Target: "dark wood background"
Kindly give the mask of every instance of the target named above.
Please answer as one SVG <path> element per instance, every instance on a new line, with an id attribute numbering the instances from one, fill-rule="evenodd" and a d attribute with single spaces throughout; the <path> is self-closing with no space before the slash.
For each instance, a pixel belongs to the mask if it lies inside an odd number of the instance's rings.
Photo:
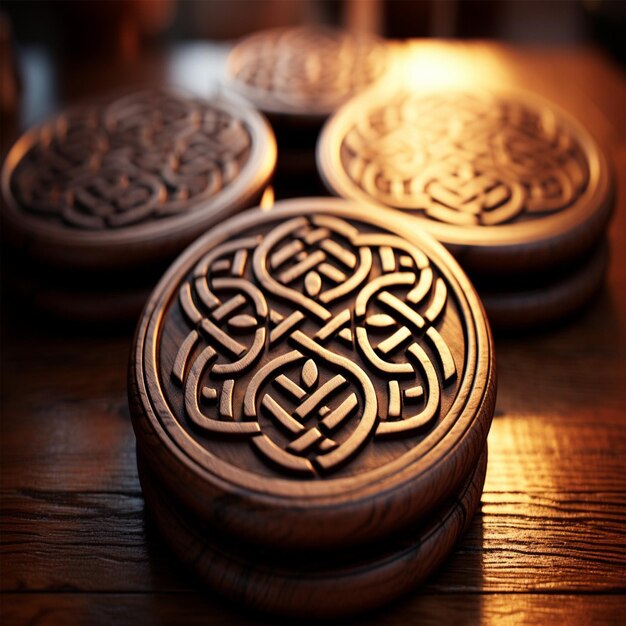
<path id="1" fill-rule="evenodd" d="M 624 623 L 626 612 L 626 327 L 626 83 L 620 70 L 593 49 L 522 49 L 477 43 L 450 47 L 474 68 L 484 62 L 500 79 L 538 91 L 579 117 L 605 145 L 614 165 L 618 185 L 617 208 L 610 232 L 612 259 L 606 287 L 583 313 L 559 327 L 532 334 L 496 338 L 499 378 L 498 406 L 489 439 L 489 466 L 481 508 L 465 538 L 437 574 L 408 599 L 355 622 L 364 624 L 505 623 L 583 624 Z M 146 516 L 136 471 L 134 439 L 126 401 L 126 369 L 133 328 L 91 329 L 55 323 L 17 305 L 8 292 L 2 298 L 0 465 L 1 510 L 0 523 L 0 619 L 3 624 L 255 624 L 261 620 L 232 608 L 204 589 L 170 556 Z M 86 65 L 63 79 L 60 88 L 66 100 L 112 85 L 128 84 L 147 71 L 162 79 L 162 58 L 101 72 Z M 197 48 L 194 54 L 210 55 L 210 49 Z"/>

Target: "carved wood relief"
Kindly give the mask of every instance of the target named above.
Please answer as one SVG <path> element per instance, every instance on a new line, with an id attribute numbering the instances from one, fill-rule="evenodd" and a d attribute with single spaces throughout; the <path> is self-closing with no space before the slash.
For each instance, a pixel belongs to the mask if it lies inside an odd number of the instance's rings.
<path id="1" fill-rule="evenodd" d="M 550 108 L 534 108 L 513 98 L 485 94 L 449 93 L 423 95 L 400 91 L 383 106 L 364 110 L 347 128 L 341 142 L 341 160 L 348 177 L 368 194 L 391 207 L 417 211 L 432 219 L 451 224 L 489 226 L 522 220 L 568 208 L 581 196 L 589 183 L 589 168 L 583 148 Z"/>
<path id="2" fill-rule="evenodd" d="M 269 30 L 246 38 L 231 51 L 228 65 L 232 86 L 264 110 L 305 114 L 310 113 L 330 113 L 343 101 L 370 85 L 382 76 L 387 66 L 386 52 L 383 45 L 375 38 L 328 28 L 301 27 Z"/>
<path id="3" fill-rule="evenodd" d="M 271 229 L 262 236 L 235 239 L 213 249 L 196 265 L 191 278 L 180 287 L 178 299 L 190 328 L 175 357 L 171 373 L 184 392 L 186 414 L 202 432 L 247 437 L 266 460 L 284 471 L 313 475 L 330 471 L 354 457 L 369 436 L 382 437 L 427 429 L 439 415 L 440 395 L 456 377 L 456 366 L 448 345 L 438 331 L 439 322 L 446 312 L 447 288 L 444 280 L 436 275 L 425 253 L 397 237 L 381 233 L 364 233 L 345 221 L 331 216 L 297 217 Z M 276 441 L 272 430 L 264 430 L 261 414 L 286 435 Z M 270 302 L 274 298 L 290 302 L 291 313 L 280 313 Z M 361 359 L 351 358 L 333 349 L 340 342 Z M 233 401 L 237 386 L 243 385 L 240 402 Z M 251 378 L 243 377 L 262 359 Z"/>
<path id="4" fill-rule="evenodd" d="M 125 96 L 103 104 L 79 108 L 61 115 L 41 128 L 11 174 L 10 189 L 22 211 L 49 221 L 58 221 L 71 228 L 90 230 L 117 229 L 194 210 L 203 202 L 213 197 L 234 181 L 250 156 L 251 135 L 246 122 L 235 114 L 209 103 L 181 97 L 166 92 L 150 91 Z"/>

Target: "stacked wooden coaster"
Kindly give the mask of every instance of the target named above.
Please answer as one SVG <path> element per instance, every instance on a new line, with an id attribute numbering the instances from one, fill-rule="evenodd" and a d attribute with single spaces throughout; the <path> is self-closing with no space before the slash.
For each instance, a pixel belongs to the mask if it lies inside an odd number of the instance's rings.
<path id="1" fill-rule="evenodd" d="M 145 308 L 136 335 L 129 375 L 129 397 L 143 491 L 154 521 L 175 553 L 220 594 L 248 607 L 286 615 L 331 616 L 366 610 L 406 593 L 437 567 L 452 549 L 478 507 L 486 468 L 486 441 L 495 403 L 495 365 L 490 331 L 474 288 L 449 253 L 427 233 L 407 230 L 403 216 L 384 209 L 373 215 L 367 206 L 336 199 L 299 199 L 277 203 L 272 212 L 250 211 L 226 221 L 195 242 L 164 275 Z"/>
<path id="2" fill-rule="evenodd" d="M 144 91 L 72 109 L 33 129 L 20 138 L 8 154 L 2 172 L 2 222 L 4 238 L 11 250 L 4 265 L 6 277 L 18 291 L 48 310 L 67 317 L 87 319 L 119 319 L 136 316 L 163 269 L 192 240 L 226 216 L 256 203 L 273 171 L 276 155 L 275 141 L 267 122 L 249 107 L 219 100 L 204 101 L 162 91 Z"/>
<path id="3" fill-rule="evenodd" d="M 476 284 L 493 326 L 516 328 L 552 322 L 572 312 L 591 299 L 601 285 L 607 263 L 605 234 L 612 207 L 613 195 L 608 162 L 591 136 L 578 122 L 553 105 L 529 94 L 476 91 L 419 92 L 398 88 L 358 97 L 342 107 L 326 125 L 318 145 L 318 165 L 329 188 L 340 196 L 400 210 L 407 218 L 408 227 L 426 229 L 453 252 Z"/>
<path id="4" fill-rule="evenodd" d="M 297 195 L 309 192 L 317 192 L 321 186 L 317 178 L 314 154 L 318 133 L 327 117 L 343 103 L 378 80 L 384 73 L 388 65 L 387 49 L 383 42 L 373 37 L 322 27 L 297 27 L 263 31 L 246 38 L 233 48 L 227 62 L 226 86 L 229 91 L 244 98 L 269 118 L 276 134 L 279 148 L 277 174 L 281 187 Z"/>

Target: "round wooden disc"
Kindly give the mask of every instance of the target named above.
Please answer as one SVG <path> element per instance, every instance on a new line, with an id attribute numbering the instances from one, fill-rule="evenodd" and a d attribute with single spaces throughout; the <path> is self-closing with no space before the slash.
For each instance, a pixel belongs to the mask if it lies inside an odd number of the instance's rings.
<path id="1" fill-rule="evenodd" d="M 491 325 L 499 329 L 520 329 L 544 326 L 571 315 L 592 300 L 602 286 L 609 261 L 608 245 L 604 241 L 601 246 L 581 262 L 572 270 L 538 286 L 515 289 L 497 288 L 477 287 Z"/>
<path id="2" fill-rule="evenodd" d="M 271 212 L 251 211 L 229 220 L 200 239 L 170 268 L 150 298 L 137 330 L 129 375 L 130 405 L 138 446 L 161 482 L 204 519 L 247 541 L 288 547 L 342 546 L 384 537 L 423 518 L 457 490 L 482 451 L 494 410 L 496 373 L 490 332 L 472 284 L 445 249 L 425 233 L 403 233 L 404 221 L 391 211 L 369 216 L 367 207 L 331 198 L 307 198 L 276 203 Z"/>
<path id="3" fill-rule="evenodd" d="M 156 260 L 171 259 L 208 227 L 233 213 L 257 202 L 274 168 L 276 157 L 275 139 L 267 123 L 257 112 L 243 105 L 217 99 L 209 101 L 194 99 L 163 91 L 143 91 L 69 110 L 24 134 L 10 150 L 2 170 L 3 226 L 9 242 L 28 256 L 63 267 L 104 269 L 146 266 Z"/>
<path id="4" fill-rule="evenodd" d="M 385 46 L 376 38 L 323 27 L 275 28 L 255 34 L 243 40 L 232 49 L 227 62 L 227 86 L 265 113 L 306 118 L 323 118 L 332 112 L 342 103 L 381 77 L 387 66 L 387 55 Z"/>
<path id="5" fill-rule="evenodd" d="M 138 457 L 139 474 L 147 506 L 156 525 L 172 550 L 180 560 L 192 567 L 204 583 L 239 606 L 269 613 L 320 618 L 335 617 L 368 611 L 405 595 L 428 577 L 446 558 L 469 525 L 480 502 L 487 465 L 486 447 L 476 467 L 472 469 L 459 492 L 452 497 L 427 521 L 381 544 L 344 552 L 288 554 L 248 546 L 230 540 L 182 509 L 179 503 L 161 488 Z"/>
<path id="6" fill-rule="evenodd" d="M 429 92 L 381 90 L 350 101 L 325 126 L 318 145 L 318 166 L 329 188 L 341 197 L 370 202 L 401 210 L 417 228 L 425 228 L 452 251 L 466 269 L 487 274 L 520 272 L 563 264 L 594 246 L 603 235 L 612 209 L 613 192 L 607 160 L 588 132 L 565 112 L 539 98 L 520 92 Z"/>

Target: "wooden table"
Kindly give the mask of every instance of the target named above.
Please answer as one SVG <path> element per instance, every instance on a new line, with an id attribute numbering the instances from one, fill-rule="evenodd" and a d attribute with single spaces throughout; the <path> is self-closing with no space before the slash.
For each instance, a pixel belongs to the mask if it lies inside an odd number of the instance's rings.
<path id="1" fill-rule="evenodd" d="M 482 63 L 498 81 L 526 86 L 550 97 L 584 121 L 608 149 L 618 180 L 617 211 L 611 227 L 612 262 L 606 287 L 583 314 L 553 330 L 517 337 L 496 337 L 499 383 L 498 407 L 489 438 L 490 460 L 481 509 L 463 541 L 437 574 L 410 598 L 356 622 L 365 624 L 504 623 L 622 624 L 626 613 L 626 339 L 626 84 L 622 72 L 593 50 L 515 49 L 480 43 L 445 47 L 477 73 Z M 255 624 L 258 619 L 233 609 L 197 585 L 193 577 L 172 558 L 146 517 L 135 465 L 135 446 L 126 400 L 126 370 L 132 329 L 84 329 L 49 323 L 37 312 L 18 309 L 9 294 L 3 295 L 0 454 L 1 519 L 0 620 L 4 624 L 153 624 L 178 622 L 193 624 Z M 65 94 L 84 95 L 94 83 L 79 66 L 65 82 Z M 130 81 L 141 66 L 128 66 L 108 82 L 115 85 Z"/>

